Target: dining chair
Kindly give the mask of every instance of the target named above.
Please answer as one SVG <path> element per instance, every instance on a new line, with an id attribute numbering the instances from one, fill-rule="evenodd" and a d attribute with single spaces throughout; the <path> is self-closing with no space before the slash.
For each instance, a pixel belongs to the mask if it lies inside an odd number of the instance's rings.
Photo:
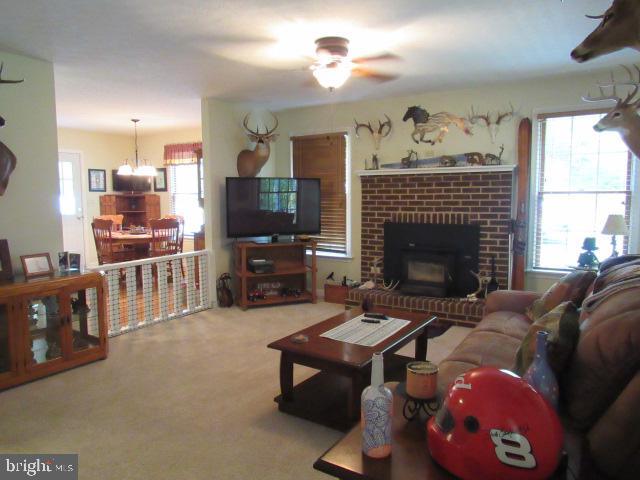
<path id="1" fill-rule="evenodd" d="M 95 219 L 106 220 L 111 220 L 113 223 L 112 229 L 116 231 L 121 231 L 123 227 L 123 223 L 124 215 L 122 214 L 116 214 L 114 215 L 101 215 L 94 217 L 94 221 Z"/>
<path id="2" fill-rule="evenodd" d="M 99 264 L 115 263 L 134 259 L 131 256 L 131 252 L 124 250 L 120 250 L 114 246 L 112 235 L 113 221 L 95 218 L 91 225 L 93 232 Z"/>
<path id="3" fill-rule="evenodd" d="M 176 254 L 179 253 L 179 238 L 180 222 L 176 219 L 164 218 L 162 219 L 155 219 L 150 220 L 151 233 L 152 237 L 151 239 L 150 254 L 153 257 Z"/>
<path id="4" fill-rule="evenodd" d="M 169 219 L 173 219 L 178 220 L 179 224 L 178 243 L 178 253 L 183 253 L 184 235 L 184 217 L 181 215 L 167 214 L 162 218 Z"/>

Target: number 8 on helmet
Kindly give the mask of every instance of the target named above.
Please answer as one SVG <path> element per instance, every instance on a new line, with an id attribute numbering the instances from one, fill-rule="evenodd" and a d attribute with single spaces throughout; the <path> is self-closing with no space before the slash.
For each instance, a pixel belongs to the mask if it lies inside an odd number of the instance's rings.
<path id="1" fill-rule="evenodd" d="M 433 459 L 450 472 L 465 480 L 524 480 L 545 479 L 552 475 L 559 463 L 563 441 L 563 432 L 561 424 L 553 407 L 525 381 L 511 372 L 488 367 L 482 367 L 468 371 L 458 377 L 450 388 L 437 415 L 429 420 L 427 427 L 428 447 Z"/>

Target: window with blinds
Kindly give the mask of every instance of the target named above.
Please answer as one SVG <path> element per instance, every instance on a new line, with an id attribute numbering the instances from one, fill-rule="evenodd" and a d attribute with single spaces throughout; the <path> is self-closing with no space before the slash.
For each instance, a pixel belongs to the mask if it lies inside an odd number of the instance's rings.
<path id="1" fill-rule="evenodd" d="M 346 189 L 346 132 L 319 135 L 292 137 L 293 167 L 293 173 L 295 177 L 308 178 L 319 178 L 321 183 L 321 233 L 313 237 L 317 242 L 319 251 L 341 254 L 347 254 Z"/>
<path id="2" fill-rule="evenodd" d="M 547 114 L 538 116 L 538 150 L 535 198 L 535 226 L 530 259 L 533 268 L 554 269 L 566 269 L 576 264 L 585 237 L 595 237 L 605 259 L 611 237 L 601 233 L 609 214 L 622 214 L 629 226 L 632 195 L 632 155 L 616 132 L 594 132 L 593 127 L 605 113 L 598 111 Z M 628 237 L 624 237 L 623 250 L 626 254 L 628 244 Z"/>

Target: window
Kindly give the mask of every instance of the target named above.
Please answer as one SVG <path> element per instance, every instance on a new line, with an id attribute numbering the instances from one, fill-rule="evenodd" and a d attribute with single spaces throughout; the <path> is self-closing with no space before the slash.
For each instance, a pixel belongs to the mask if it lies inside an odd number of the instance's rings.
<path id="1" fill-rule="evenodd" d="M 200 181 L 197 162 L 192 164 L 174 165 L 169 167 L 170 196 L 170 204 L 171 214 L 180 215 L 184 218 L 185 224 L 185 235 L 192 235 L 197 232 L 199 232 L 204 221 L 204 213 L 199 202 L 199 183 Z"/>
<path id="2" fill-rule="evenodd" d="M 71 161 L 59 161 L 59 175 L 60 189 L 59 204 L 61 215 L 74 215 L 76 211 L 74 188 L 73 187 L 73 166 Z"/>
<path id="3" fill-rule="evenodd" d="M 321 183 L 321 233 L 313 237 L 317 242 L 319 252 L 327 252 L 331 254 L 346 255 L 347 251 L 346 193 L 347 189 L 346 176 L 346 147 L 347 143 L 346 133 L 337 133 L 297 137 L 292 137 L 293 167 L 294 177 L 307 178 L 319 178 Z"/>
<path id="4" fill-rule="evenodd" d="M 551 269 L 566 269 L 576 264 L 585 237 L 596 237 L 601 260 L 607 257 L 611 236 L 600 233 L 609 214 L 623 214 L 629 226 L 632 192 L 632 155 L 616 132 L 594 132 L 593 127 L 604 114 L 591 111 L 538 116 L 538 149 L 535 208 L 535 222 L 531 256 L 532 268 Z M 629 237 L 625 237 L 622 252 L 627 253 Z"/>

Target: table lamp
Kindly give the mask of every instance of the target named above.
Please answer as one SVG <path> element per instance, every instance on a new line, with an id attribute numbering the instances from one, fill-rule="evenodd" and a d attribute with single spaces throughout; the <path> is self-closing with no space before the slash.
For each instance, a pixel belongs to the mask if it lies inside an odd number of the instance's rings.
<path id="1" fill-rule="evenodd" d="M 603 234 L 612 235 L 611 246 L 612 244 L 612 252 L 611 257 L 617 257 L 618 253 L 616 250 L 616 235 L 628 235 L 628 228 L 625 222 L 623 215 L 618 215 L 612 214 L 608 216 L 602 231 Z"/>

